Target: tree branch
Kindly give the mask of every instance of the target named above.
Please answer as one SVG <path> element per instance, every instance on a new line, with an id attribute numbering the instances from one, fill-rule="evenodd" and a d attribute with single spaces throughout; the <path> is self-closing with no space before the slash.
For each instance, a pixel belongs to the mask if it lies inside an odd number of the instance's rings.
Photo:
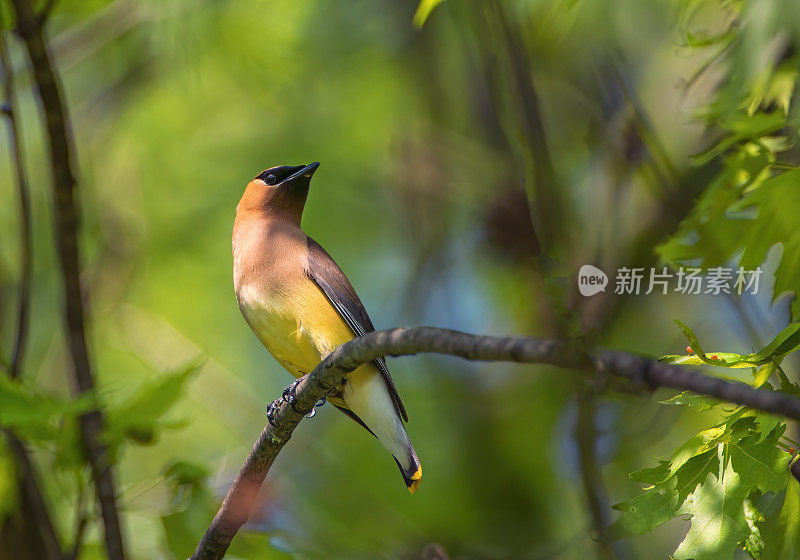
<path id="1" fill-rule="evenodd" d="M 0 32 L 0 66 L 3 74 L 5 103 L 3 112 L 9 123 L 8 134 L 9 148 L 12 156 L 14 177 L 16 182 L 20 221 L 19 225 L 20 243 L 20 281 L 18 297 L 17 328 L 9 372 L 10 378 L 15 379 L 19 377 L 28 330 L 30 298 L 32 248 L 31 243 L 31 211 L 28 181 L 25 173 L 21 131 L 17 119 L 17 109 L 14 73 L 9 57 L 5 32 Z"/>
<path id="2" fill-rule="evenodd" d="M 28 330 L 30 302 L 32 249 L 31 236 L 31 212 L 29 190 L 22 149 L 23 141 L 17 116 L 19 112 L 16 97 L 15 76 L 8 52 L 7 34 L 0 30 L 0 67 L 3 76 L 5 103 L 3 113 L 9 122 L 8 139 L 12 159 L 19 206 L 20 226 L 20 280 L 18 296 L 17 327 L 9 372 L 11 379 L 17 379 L 21 373 Z M 20 504 L 19 512 L 27 529 L 25 536 L 17 534 L 15 540 L 23 547 L 31 547 L 28 552 L 50 560 L 62 560 L 62 551 L 40 487 L 37 481 L 36 468 L 23 442 L 10 430 L 4 430 L 8 447 L 11 451 L 15 461 Z"/>
<path id="3" fill-rule="evenodd" d="M 16 472 L 15 474 L 19 491 L 19 502 L 16 514 L 20 519 L 20 526 L 15 528 L 13 518 L 7 520 L 11 525 L 2 527 L 1 532 L 11 531 L 7 538 L 0 538 L 0 553 L 7 554 L 12 558 L 40 558 L 44 560 L 63 560 L 64 557 L 46 504 L 36 476 L 36 468 L 24 443 L 11 430 L 3 429 L 6 443 L 14 459 Z"/>
<path id="4" fill-rule="evenodd" d="M 550 339 L 482 336 L 432 327 L 415 327 L 373 332 L 350 341 L 335 350 L 298 384 L 294 404 L 282 402 L 275 411 L 272 422 L 265 427 L 236 478 L 221 507 L 194 553 L 192 560 L 221 560 L 233 538 L 247 519 L 258 492 L 275 458 L 291 436 L 293 430 L 319 399 L 336 387 L 347 374 L 361 365 L 381 356 L 397 356 L 431 353 L 445 354 L 477 361 L 504 361 L 548 365 L 577 370 L 593 369 L 600 373 L 618 376 L 650 390 L 661 387 L 690 391 L 794 419 L 800 419 L 800 401 L 783 393 L 759 389 L 709 376 L 701 372 L 661 363 L 645 357 L 619 351 L 605 350 L 590 356 L 580 353 L 577 342 L 565 339 Z"/>
<path id="5" fill-rule="evenodd" d="M 26 0 L 12 0 L 17 20 L 17 28 L 27 47 L 43 108 L 48 137 L 54 195 L 58 253 L 62 271 L 68 346 L 79 393 L 94 392 L 94 381 L 86 342 L 84 313 L 80 280 L 80 268 L 78 246 L 78 218 L 75 201 L 76 178 L 72 168 L 69 126 L 59 85 L 44 38 L 41 19 L 37 17 L 30 2 Z M 107 448 L 103 440 L 104 419 L 100 410 L 93 410 L 81 416 L 80 425 L 87 457 L 92 473 L 104 523 L 107 554 L 110 560 L 124 560 L 124 551 L 117 507 L 115 487 Z"/>

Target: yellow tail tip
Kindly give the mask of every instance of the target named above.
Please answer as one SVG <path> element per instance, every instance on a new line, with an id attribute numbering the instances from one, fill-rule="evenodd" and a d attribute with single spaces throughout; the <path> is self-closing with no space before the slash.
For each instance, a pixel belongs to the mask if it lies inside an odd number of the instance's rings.
<path id="1" fill-rule="evenodd" d="M 407 480 L 412 482 L 407 486 L 411 494 L 415 493 L 420 483 L 422 475 L 422 469 L 420 464 L 417 469 Z"/>

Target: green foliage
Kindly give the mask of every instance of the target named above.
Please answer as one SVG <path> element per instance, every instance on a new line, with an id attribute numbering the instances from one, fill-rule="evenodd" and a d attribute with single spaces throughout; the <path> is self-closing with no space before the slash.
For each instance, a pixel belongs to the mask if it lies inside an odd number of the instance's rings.
<path id="1" fill-rule="evenodd" d="M 445 0 L 420 0 L 413 18 L 414 25 L 418 28 L 422 28 L 430 15 L 435 8 Z"/>
<path id="2" fill-rule="evenodd" d="M 698 411 L 703 411 L 710 410 L 719 405 L 723 403 L 722 402 L 712 398 L 696 394 L 688 391 L 684 391 L 668 399 L 659 402 L 662 404 L 678 406 L 686 406 L 694 409 Z"/>
<path id="3" fill-rule="evenodd" d="M 726 415 L 723 421 L 696 434 L 675 450 L 670 460 L 659 462 L 658 466 L 631 473 L 629 478 L 650 485 L 645 493 L 613 507 L 623 512 L 610 531 L 613 539 L 647 532 L 673 518 L 685 514 L 691 515 L 691 528 L 673 556 L 677 560 L 721 560 L 731 558 L 737 548 L 741 548 L 756 560 L 770 557 L 764 554 L 771 537 L 764 537 L 761 526 L 768 520 L 755 503 L 761 496 L 780 494 L 791 480 L 789 469 L 790 458 L 779 441 L 786 428 L 785 423 L 775 416 L 756 413 L 745 408 L 739 408 Z M 684 356 L 666 355 L 660 361 L 682 365 L 711 365 L 730 368 L 752 367 L 754 374 L 753 386 L 760 387 L 776 372 L 781 384 L 780 390 L 796 395 L 800 394 L 800 387 L 788 380 L 779 365 L 782 358 L 800 348 L 800 323 L 795 323 L 784 329 L 760 351 L 749 354 L 705 352 L 693 330 L 676 319 L 694 354 Z M 708 411 L 722 404 L 714 400 L 682 393 L 663 403 Z M 773 512 L 769 519 L 771 533 L 778 531 L 771 525 L 788 523 Z M 788 484 L 787 497 L 797 489 L 794 482 Z"/>
<path id="4" fill-rule="evenodd" d="M 777 494 L 770 502 L 773 509 L 777 506 L 780 512 L 774 513 L 761 523 L 760 528 L 764 542 L 764 547 L 760 558 L 766 560 L 791 560 L 797 558 L 800 553 L 800 484 L 789 483 L 784 494 Z"/>
<path id="5" fill-rule="evenodd" d="M 752 47 L 772 29 L 780 29 L 783 23 L 775 16 L 785 5 L 780 2 L 726 2 L 716 6 L 712 1 L 681 2 L 680 23 L 689 50 L 696 52 L 715 44 L 720 48 L 698 72 L 698 76 L 707 70 L 712 61 L 722 58 L 730 64 L 715 95 L 699 114 L 719 138 L 712 145 L 694 156 L 697 164 L 705 164 L 719 157 L 722 166 L 714 179 L 704 191 L 676 233 L 657 248 L 658 253 L 663 260 L 674 265 L 692 261 L 710 269 L 736 260 L 743 269 L 753 270 L 764 262 L 770 249 L 776 245 L 782 246 L 782 259 L 775 278 L 774 295 L 776 299 L 787 292 L 797 292 L 800 281 L 800 235 L 796 226 L 797 209 L 800 205 L 800 172 L 794 164 L 780 161 L 779 157 L 797 146 L 799 118 L 791 112 L 792 98 L 798 87 L 798 57 L 788 46 L 783 55 L 764 58 Z M 733 22 L 719 32 L 698 41 L 691 29 L 705 29 L 703 14 L 716 8 Z M 800 296 L 792 304 L 793 317 L 800 320 Z M 757 24 L 758 17 L 771 14 Z"/>
<path id="6" fill-rule="evenodd" d="M 6 375 L 0 375 L 0 425 L 24 433 L 26 437 L 41 441 L 58 439 L 62 436 L 61 427 L 64 422 L 89 410 L 98 405 L 92 396 L 86 395 L 76 399 L 64 399 L 51 395 L 18 381 L 11 380 Z"/>
<path id="7" fill-rule="evenodd" d="M 167 414 L 183 395 L 187 382 L 198 373 L 199 365 L 192 365 L 177 373 L 167 374 L 145 384 L 126 400 L 114 407 L 109 408 L 107 413 L 108 423 L 106 434 L 109 444 L 114 448 L 118 446 L 126 439 L 140 445 L 154 445 L 158 439 L 159 431 L 164 428 L 177 428 L 182 426 L 184 422 L 165 419 Z"/>
<path id="8" fill-rule="evenodd" d="M 764 522 L 764 518 L 750 499 L 745 499 L 743 503 L 745 521 L 747 522 L 749 534 L 743 544 L 743 549 L 755 560 L 760 560 L 765 544 L 762 537 L 759 524 Z"/>
<path id="9" fill-rule="evenodd" d="M 774 292 L 776 296 L 796 289 L 800 282 L 800 235 L 796 221 L 797 210 L 800 206 L 800 170 L 794 169 L 770 177 L 766 166 L 749 170 L 744 167 L 729 168 L 723 171 L 711 188 L 704 194 L 695 211 L 682 225 L 679 233 L 658 249 L 662 257 L 669 262 L 679 262 L 691 259 L 700 259 L 705 267 L 717 266 L 741 252 L 740 265 L 746 269 L 754 269 L 762 264 L 770 248 L 779 242 L 783 248 L 783 256 L 776 275 Z M 742 148 L 757 155 L 742 156 L 749 160 L 766 161 L 760 158 L 765 147 Z M 794 317 L 800 312 L 800 300 L 796 299 L 792 307 Z M 684 242 L 692 233 L 698 240 L 688 245 Z"/>
<path id="10" fill-rule="evenodd" d="M 719 118 L 718 125 L 726 134 L 723 139 L 711 147 L 695 156 L 697 163 L 708 163 L 711 159 L 726 153 L 732 148 L 740 145 L 745 146 L 752 142 L 757 144 L 759 140 L 780 130 L 786 125 L 786 116 L 780 112 L 766 113 L 757 113 L 751 116 L 742 111 L 724 115 Z"/>
<path id="11" fill-rule="evenodd" d="M 789 455 L 777 446 L 786 426 L 782 423 L 762 422 L 758 416 L 736 413 L 721 423 L 695 436 L 678 449 L 669 461 L 661 461 L 657 466 L 632 473 L 629 477 L 650 487 L 643 494 L 613 507 L 622 512 L 610 531 L 614 539 L 644 533 L 680 515 L 691 515 L 691 528 L 674 554 L 677 560 L 730 559 L 737 547 L 744 547 L 753 552 L 764 547 L 756 521 L 761 519 L 750 497 L 783 490 L 787 486 Z"/>
<path id="12" fill-rule="evenodd" d="M 658 360 L 662 362 L 683 365 L 694 365 L 705 364 L 730 368 L 742 368 L 764 366 L 777 363 L 786 355 L 796 351 L 800 346 L 800 322 L 791 324 L 780 332 L 772 341 L 758 352 L 747 354 L 742 354 L 723 352 L 704 352 L 696 336 L 692 330 L 680 321 L 676 319 L 675 321 L 685 335 L 694 354 L 682 355 L 664 355 Z M 764 374 L 772 373 L 773 369 L 763 369 Z M 758 385 L 762 384 L 770 376 L 768 375 Z"/>

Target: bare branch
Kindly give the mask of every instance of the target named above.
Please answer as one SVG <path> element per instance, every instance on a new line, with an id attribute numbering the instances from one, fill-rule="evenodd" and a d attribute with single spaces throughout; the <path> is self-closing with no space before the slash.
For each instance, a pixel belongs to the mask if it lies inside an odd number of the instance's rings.
<path id="1" fill-rule="evenodd" d="M 54 194 L 58 253 L 62 270 L 68 346 L 79 393 L 94 392 L 94 381 L 86 342 L 84 313 L 80 280 L 80 266 L 78 248 L 78 215 L 75 202 L 76 179 L 72 168 L 69 126 L 59 85 L 44 38 L 42 23 L 28 0 L 12 0 L 17 19 L 17 28 L 27 47 L 42 104 L 46 124 Z M 80 422 L 83 441 L 93 477 L 104 524 L 106 549 L 110 560 L 124 560 L 124 551 L 112 471 L 107 448 L 102 439 L 104 419 L 100 409 L 83 414 Z"/>
<path id="2" fill-rule="evenodd" d="M 29 318 L 32 252 L 31 239 L 31 209 L 28 182 L 24 166 L 23 143 L 20 127 L 17 118 L 18 114 L 15 87 L 15 77 L 8 53 L 7 37 L 5 32 L 0 32 L 0 64 L 3 72 L 5 104 L 3 112 L 9 122 L 8 138 L 12 159 L 19 207 L 20 263 L 20 279 L 17 315 L 17 328 L 9 373 L 11 379 L 16 379 L 20 374 L 28 328 Z"/>
<path id="3" fill-rule="evenodd" d="M 415 327 L 373 332 L 348 342 L 335 350 L 298 384 L 294 404 L 282 402 L 276 410 L 272 422 L 265 427 L 231 487 L 221 507 L 193 555 L 192 560 L 221 560 L 240 527 L 246 522 L 257 494 L 275 458 L 289 439 L 295 427 L 316 402 L 339 384 L 345 375 L 361 365 L 381 356 L 397 356 L 431 353 L 445 354 L 477 361 L 504 361 L 548 365 L 577 370 L 593 369 L 599 372 L 624 378 L 649 389 L 660 387 L 692 391 L 719 399 L 800 420 L 800 400 L 783 393 L 759 389 L 709 376 L 697 371 L 666 364 L 626 352 L 606 350 L 591 356 L 580 353 L 578 344 L 572 340 L 482 336 L 432 327 Z"/>
<path id="4" fill-rule="evenodd" d="M 0 30 L 0 67 L 3 79 L 5 103 L 3 113 L 8 120 L 8 140 L 12 158 L 19 205 L 20 249 L 20 281 L 18 299 L 17 328 L 9 371 L 9 375 L 13 380 L 20 376 L 28 330 L 31 286 L 31 265 L 32 257 L 30 196 L 22 149 L 23 141 L 17 115 L 19 114 L 15 87 L 15 76 L 8 52 L 7 34 Z M 27 544 L 22 545 L 25 536 L 17 535 L 15 540 L 22 546 L 32 546 L 38 549 L 36 553 L 49 560 L 59 560 L 63 558 L 59 542 L 37 478 L 35 465 L 22 441 L 11 430 L 5 430 L 6 440 L 14 458 L 17 470 L 16 476 L 19 486 L 20 514 L 30 533 Z"/>

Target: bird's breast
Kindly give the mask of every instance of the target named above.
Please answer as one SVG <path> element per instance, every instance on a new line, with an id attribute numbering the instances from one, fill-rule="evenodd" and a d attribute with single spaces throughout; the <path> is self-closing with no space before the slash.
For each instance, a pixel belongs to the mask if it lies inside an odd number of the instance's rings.
<path id="1" fill-rule="evenodd" d="M 320 289 L 308 275 L 308 238 L 298 227 L 253 217 L 237 215 L 233 238 L 234 287 L 240 308 L 247 322 L 262 343 L 285 368 L 298 377 L 310 372 L 324 357 L 339 345 L 353 338 L 353 333 Z"/>
<path id="2" fill-rule="evenodd" d="M 288 371 L 298 377 L 310 372 L 324 357 L 339 345 L 353 338 L 353 334 L 318 287 L 309 278 L 298 279 L 289 285 L 285 284 L 276 289 L 246 283 L 237 289 L 237 298 L 244 317 L 261 342 Z"/>

